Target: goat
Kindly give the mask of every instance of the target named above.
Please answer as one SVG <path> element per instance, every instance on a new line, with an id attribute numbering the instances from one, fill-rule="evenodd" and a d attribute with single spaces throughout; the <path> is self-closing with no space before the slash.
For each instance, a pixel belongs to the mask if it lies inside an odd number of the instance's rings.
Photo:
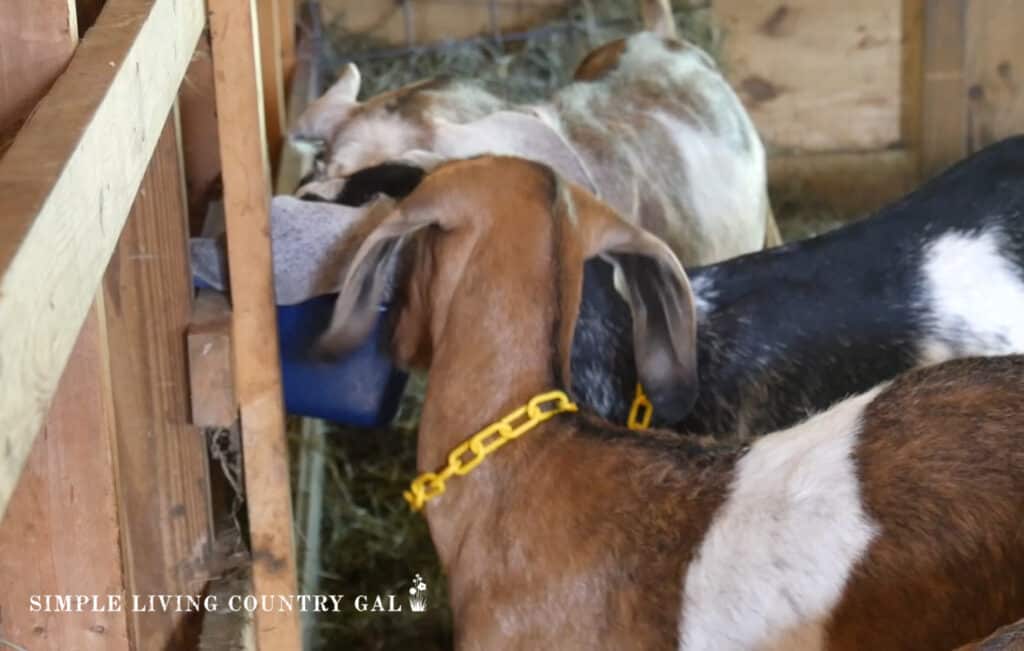
<path id="1" fill-rule="evenodd" d="M 322 181 L 337 179 L 383 163 L 411 163 L 429 169 L 441 161 L 487 153 L 516 155 L 548 164 L 565 177 L 593 191 L 631 219 L 664 239 L 686 264 L 706 264 L 781 242 L 767 197 L 764 147 L 741 103 L 705 52 L 687 43 L 645 32 L 628 37 L 597 79 L 570 83 L 546 102 L 530 105 L 511 105 L 472 82 L 437 79 L 421 81 L 357 103 L 360 76 L 356 65 L 349 63 L 336 83 L 298 118 L 291 137 L 327 143 Z"/>
<path id="2" fill-rule="evenodd" d="M 1014 137 L 987 147 L 871 217 L 818 237 L 709 266 L 687 269 L 697 313 L 696 339 L 697 375 L 661 392 L 650 391 L 655 425 L 692 433 L 758 435 L 786 427 L 850 394 L 860 392 L 913 367 L 962 356 L 1024 353 L 1024 162 L 1024 137 Z M 612 422 L 625 422 L 639 377 L 633 354 L 633 332 L 629 307 L 615 290 L 612 267 L 601 259 L 585 263 L 583 298 L 572 351 L 573 390 L 582 402 Z M 401 188 L 389 180 L 392 170 L 369 168 L 352 177 L 345 187 L 350 194 L 368 197 L 380 192 L 399 199 L 410 193 L 423 172 L 414 167 L 401 170 L 408 181 Z"/>
<path id="3" fill-rule="evenodd" d="M 716 264 L 687 270 L 697 308 L 697 378 L 661 396 L 653 395 L 655 424 L 693 433 L 756 435 L 786 427 L 852 393 L 858 393 L 913 367 L 966 356 L 1024 353 L 1024 137 L 1014 137 L 985 148 L 869 218 L 814 238 Z M 608 419 L 623 422 L 638 379 L 632 351 L 629 308 L 614 290 L 611 267 L 599 262 L 588 266 L 574 364 L 580 380 L 574 387 L 582 400 Z"/>
<path id="4" fill-rule="evenodd" d="M 428 369 L 428 383 L 419 431 L 418 468 L 425 473 L 456 462 L 466 469 L 425 506 L 431 535 L 448 576 L 458 649 L 815 649 L 950 649 L 1024 616 L 1024 437 L 1024 359 L 1016 357 L 961 360 L 915 370 L 792 428 L 743 446 L 656 431 L 630 432 L 563 403 L 525 410 L 535 427 L 519 436 L 508 427 L 499 437 L 509 443 L 469 471 L 483 457 L 448 455 L 462 438 L 536 395 L 570 387 L 570 352 L 581 295 L 584 260 L 600 255 L 615 264 L 632 311 L 638 358 L 652 375 L 672 384 L 674 368 L 697 363 L 689 339 L 694 309 L 684 270 L 668 247 L 577 187 L 564 184 L 546 167 L 520 159 L 485 157 L 440 165 L 396 209 L 382 202 L 352 243 L 333 323 L 324 336 L 324 345 L 336 351 L 362 340 L 388 284 L 395 282 L 391 353 L 400 364 Z M 479 450 L 495 447 L 494 439 L 474 440 Z"/>

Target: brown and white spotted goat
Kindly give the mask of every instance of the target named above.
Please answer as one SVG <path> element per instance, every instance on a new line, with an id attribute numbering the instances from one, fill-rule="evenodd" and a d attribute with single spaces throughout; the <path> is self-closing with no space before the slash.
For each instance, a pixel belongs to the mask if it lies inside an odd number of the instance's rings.
<path id="1" fill-rule="evenodd" d="M 1024 362 L 1017 357 L 961 360 L 914 371 L 743 449 L 655 431 L 631 432 L 581 412 L 557 414 L 495 452 L 425 505 L 431 534 L 448 574 L 459 649 L 675 649 L 721 651 L 745 649 L 950 649 L 1024 616 Z M 417 446 L 419 469 L 432 472 L 444 466 L 451 450 L 468 436 L 544 392 L 570 389 L 569 357 L 580 298 L 584 259 L 600 255 L 618 264 L 635 318 L 638 358 L 654 369 L 693 363 L 682 344 L 693 309 L 680 263 L 661 241 L 630 224 L 579 188 L 560 183 L 548 168 L 519 159 L 485 157 L 438 167 L 400 206 L 379 206 L 355 239 L 333 322 L 324 344 L 337 349 L 362 339 L 385 290 L 395 282 L 391 350 L 400 363 L 430 369 Z"/>
<path id="2" fill-rule="evenodd" d="M 334 86 L 299 117 L 292 136 L 326 142 L 326 164 L 323 179 L 337 193 L 337 179 L 385 163 L 411 163 L 429 169 L 440 161 L 491 153 L 518 156 L 547 164 L 563 176 L 596 194 L 626 217 L 664 239 L 686 265 L 708 264 L 780 242 L 766 194 L 765 156 L 762 144 L 743 106 L 706 53 L 695 46 L 647 31 L 601 48 L 583 65 L 590 72 L 556 93 L 549 101 L 530 105 L 511 105 L 470 81 L 426 80 L 358 102 L 359 70 L 350 63 Z M 306 187 L 299 194 L 314 192 Z"/>

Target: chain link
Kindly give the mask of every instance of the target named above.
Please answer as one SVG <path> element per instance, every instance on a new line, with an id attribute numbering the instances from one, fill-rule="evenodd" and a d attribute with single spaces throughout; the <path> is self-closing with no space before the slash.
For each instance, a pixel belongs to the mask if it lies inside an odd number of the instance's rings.
<path id="1" fill-rule="evenodd" d="M 489 455 L 510 441 L 519 437 L 539 424 L 561 413 L 576 412 L 578 408 L 563 391 L 552 391 L 535 396 L 524 406 L 519 408 L 475 434 L 448 453 L 447 466 L 437 473 L 431 472 L 423 473 L 412 482 L 409 490 L 404 492 L 404 497 L 414 512 L 421 510 L 427 501 L 443 493 L 446 489 L 446 482 L 453 476 L 464 476 L 473 470 Z"/>
<path id="2" fill-rule="evenodd" d="M 643 430 L 649 428 L 653 415 L 653 406 L 644 392 L 640 383 L 637 383 L 635 397 L 630 410 L 627 421 L 627 427 L 632 430 Z"/>

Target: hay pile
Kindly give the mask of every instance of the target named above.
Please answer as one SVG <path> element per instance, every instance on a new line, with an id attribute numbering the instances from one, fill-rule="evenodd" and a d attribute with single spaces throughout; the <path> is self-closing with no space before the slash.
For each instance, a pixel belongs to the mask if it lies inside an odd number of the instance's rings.
<path id="1" fill-rule="evenodd" d="M 429 607 L 426 612 L 377 615 L 346 612 L 324 616 L 317 620 L 314 648 L 397 649 L 438 650 L 452 647 L 450 614 L 444 598 L 444 580 L 422 516 L 411 513 L 400 496 L 415 472 L 415 429 L 423 382 L 413 382 L 393 429 L 382 431 L 335 429 L 328 433 L 322 545 L 321 593 L 346 595 L 392 593 L 404 597 L 413 574 L 421 574 L 429 586 Z M 476 78 L 510 101 L 527 102 L 545 97 L 568 81 L 576 64 L 590 48 L 638 29 L 637 0 L 592 0 L 578 3 L 561 18 L 520 38 L 501 44 L 486 38 L 400 52 L 380 52 L 383 45 L 370 35 L 347 33 L 340 21 L 325 29 L 324 70 L 334 71 L 347 61 L 357 61 L 363 74 L 363 97 L 439 74 Z M 717 56 L 721 46 L 719 35 L 710 23 L 708 6 L 685 0 L 673 0 L 681 34 Z M 791 203 L 785 210 L 776 211 L 787 239 L 817 233 L 834 224 L 835 215 L 824 209 L 806 209 Z M 788 220 L 787 213 L 799 216 Z M 302 452 L 295 448 L 293 458 Z"/>
<path id="2" fill-rule="evenodd" d="M 459 42 L 445 42 L 424 47 L 396 49 L 371 35 L 346 31 L 343 13 L 325 29 L 324 69 L 329 77 L 346 62 L 353 61 L 359 64 L 363 79 L 362 98 L 421 79 L 440 75 L 473 78 L 481 81 L 493 92 L 512 102 L 535 101 L 546 97 L 569 81 L 576 65 L 590 49 L 615 38 L 635 32 L 641 27 L 637 0 L 587 0 L 572 4 L 561 17 L 522 34 L 506 34 L 501 44 L 488 36 Z M 718 33 L 711 27 L 707 3 L 684 0 L 673 0 L 677 24 L 681 35 L 715 55 L 718 50 Z M 334 79 L 325 79 L 327 86 Z"/>

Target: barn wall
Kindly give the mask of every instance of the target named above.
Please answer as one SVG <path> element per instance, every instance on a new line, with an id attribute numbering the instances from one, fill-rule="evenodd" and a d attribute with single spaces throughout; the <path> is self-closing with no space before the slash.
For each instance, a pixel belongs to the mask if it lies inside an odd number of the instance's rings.
<path id="1" fill-rule="evenodd" d="M 722 32 L 722 65 L 751 114 L 772 155 L 770 174 L 773 185 L 852 212 L 871 209 L 902 193 L 964 155 L 998 139 L 1024 131 L 1024 48 L 1019 47 L 1018 25 L 1024 24 L 1024 2 L 1013 0 L 709 0 L 712 17 Z M 411 41 L 418 44 L 492 32 L 491 7 L 496 7 L 501 30 L 534 28 L 569 3 L 565 0 L 416 0 L 408 17 L 398 4 L 362 2 L 358 0 L 324 0 L 325 15 L 355 33 L 369 33 L 392 45 L 407 44 L 406 18 L 413 28 Z"/>
<path id="2" fill-rule="evenodd" d="M 423 44 L 449 39 L 458 39 L 492 33 L 495 28 L 503 32 L 522 30 L 546 21 L 569 3 L 569 0 L 496 0 L 492 3 L 487 0 L 418 0 L 404 4 L 405 8 L 397 2 L 367 2 L 363 0 L 321 0 L 325 26 L 341 24 L 349 31 L 356 33 L 371 33 L 385 43 L 396 46 Z"/>

